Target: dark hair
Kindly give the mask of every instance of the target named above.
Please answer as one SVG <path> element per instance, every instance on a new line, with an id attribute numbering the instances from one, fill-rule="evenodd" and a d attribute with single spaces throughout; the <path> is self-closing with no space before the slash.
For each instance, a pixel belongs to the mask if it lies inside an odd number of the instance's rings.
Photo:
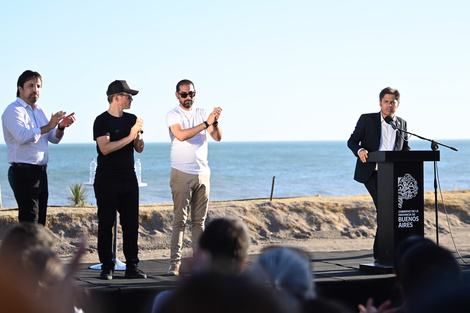
<path id="1" fill-rule="evenodd" d="M 217 273 L 208 273 L 191 275 L 166 298 L 158 312 L 167 313 L 194 312 L 217 313 L 221 312 L 228 313 L 237 313 L 241 312 L 248 313 L 282 313 L 289 312 L 278 299 L 274 297 L 268 288 L 264 285 L 254 281 L 249 276 L 228 276 Z"/>
<path id="2" fill-rule="evenodd" d="M 390 87 L 386 87 L 380 92 L 379 97 L 380 102 L 386 94 L 390 94 L 395 95 L 396 100 L 399 101 L 400 101 L 400 94 L 398 90 Z"/>
<path id="3" fill-rule="evenodd" d="M 178 83 L 176 86 L 176 92 L 179 92 L 180 88 L 180 86 L 185 85 L 192 85 L 195 89 L 194 83 L 187 79 L 184 79 L 179 82 Z"/>
<path id="4" fill-rule="evenodd" d="M 37 72 L 29 70 L 27 70 L 23 72 L 18 79 L 17 86 L 18 87 L 24 88 L 24 83 L 31 79 L 34 78 L 41 80 L 41 84 L 42 83 L 42 79 L 41 75 Z M 19 91 L 17 87 L 17 91 L 16 96 L 19 97 Z"/>
<path id="5" fill-rule="evenodd" d="M 243 263 L 247 257 L 249 245 L 251 240 L 247 226 L 242 221 L 237 218 L 231 217 L 225 217 L 212 220 L 202 234 L 199 240 L 199 247 L 203 250 L 207 251 L 211 254 L 213 262 L 226 262 L 226 269 L 229 270 L 231 269 L 236 272 L 240 272 Z"/>
<path id="6" fill-rule="evenodd" d="M 444 292 L 461 282 L 462 277 L 460 267 L 458 263 L 450 251 L 446 249 L 425 241 L 421 241 L 414 244 L 405 250 L 397 265 L 397 280 L 401 285 L 405 294 L 410 298 L 417 298 L 423 295 L 429 295 L 433 292 Z"/>

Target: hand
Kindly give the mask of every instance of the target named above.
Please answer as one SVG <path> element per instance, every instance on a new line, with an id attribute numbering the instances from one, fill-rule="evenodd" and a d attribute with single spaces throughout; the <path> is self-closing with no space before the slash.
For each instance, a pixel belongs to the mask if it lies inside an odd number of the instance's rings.
<path id="1" fill-rule="evenodd" d="M 54 301 L 52 305 L 57 309 L 57 312 L 66 312 L 70 311 L 73 307 L 77 297 L 80 293 L 80 288 L 77 283 L 76 279 L 77 273 L 80 263 L 81 257 L 85 254 L 87 246 L 87 242 L 85 238 L 82 238 L 77 251 L 71 263 L 67 268 L 65 275 L 59 286 L 55 295 Z"/>
<path id="2" fill-rule="evenodd" d="M 209 116 L 207 120 L 207 122 L 211 125 L 216 121 L 217 121 L 220 116 L 221 112 L 222 112 L 222 108 L 218 107 L 216 107 Z"/>
<path id="3" fill-rule="evenodd" d="M 74 112 L 70 114 L 62 119 L 63 120 L 59 123 L 59 127 L 64 128 L 71 126 L 76 120 L 76 119 L 74 115 L 75 114 Z"/>
<path id="4" fill-rule="evenodd" d="M 134 125 L 131 129 L 131 135 L 132 135 L 134 139 L 138 137 L 137 136 L 142 130 L 144 124 L 144 120 L 138 117 Z"/>
<path id="5" fill-rule="evenodd" d="M 359 151 L 358 156 L 362 162 L 362 163 L 366 163 L 368 156 L 368 151 L 364 149 L 363 149 Z"/>
<path id="6" fill-rule="evenodd" d="M 52 128 L 55 128 L 64 117 L 65 117 L 66 113 L 65 111 L 59 111 L 54 114 L 51 115 L 51 118 L 49 122 L 50 126 L 52 126 Z"/>
<path id="7" fill-rule="evenodd" d="M 388 300 L 383 303 L 377 308 L 376 309 L 373 305 L 373 300 L 374 299 L 370 298 L 367 301 L 366 306 L 365 306 L 361 304 L 358 305 L 359 311 L 359 313 L 394 313 L 398 312 L 398 308 L 394 308 L 388 309 L 388 308 L 391 304 L 391 300 Z"/>

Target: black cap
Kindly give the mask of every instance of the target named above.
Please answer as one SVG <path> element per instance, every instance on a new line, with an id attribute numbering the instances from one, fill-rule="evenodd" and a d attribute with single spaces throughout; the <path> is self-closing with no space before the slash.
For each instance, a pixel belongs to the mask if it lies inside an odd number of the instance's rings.
<path id="1" fill-rule="evenodd" d="M 139 94 L 137 90 L 130 89 L 126 81 L 124 80 L 116 80 L 110 84 L 106 93 L 107 93 L 108 96 L 111 95 L 123 92 L 133 95 Z"/>

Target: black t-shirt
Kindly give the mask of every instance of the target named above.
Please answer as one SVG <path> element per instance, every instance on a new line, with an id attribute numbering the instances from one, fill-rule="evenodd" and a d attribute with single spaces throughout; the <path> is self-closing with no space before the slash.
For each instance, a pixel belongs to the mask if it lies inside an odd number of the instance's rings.
<path id="1" fill-rule="evenodd" d="M 97 175 L 102 174 L 135 175 L 134 168 L 134 143 L 133 141 L 124 147 L 107 155 L 103 155 L 97 143 L 98 160 Z M 135 123 L 137 118 L 135 115 L 124 112 L 121 117 L 117 117 L 113 116 L 106 111 L 97 117 L 95 120 L 93 128 L 93 138 L 96 142 L 96 138 L 103 136 L 109 136 L 111 142 L 119 140 L 129 135 L 132 127 Z"/>

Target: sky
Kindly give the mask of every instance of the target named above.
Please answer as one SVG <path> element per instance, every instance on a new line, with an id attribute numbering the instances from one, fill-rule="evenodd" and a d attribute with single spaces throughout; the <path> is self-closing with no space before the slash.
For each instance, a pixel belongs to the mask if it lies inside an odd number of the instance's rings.
<path id="1" fill-rule="evenodd" d="M 469 104 L 465 103 L 470 84 L 470 2 L 466 0 L 456 1 L 377 1 L 315 1 L 275 1 L 204 1 L 120 1 L 35 1 L 25 0 L 20 2 L 8 1 L 2 4 L 0 19 L 1 56 L 0 61 L 0 102 L 5 107 L 15 100 L 17 79 L 25 69 L 37 71 L 43 76 L 42 93 L 38 102 L 49 115 L 60 110 L 75 112 L 77 122 L 68 129 L 62 143 L 93 143 L 92 126 L 95 118 L 109 107 L 106 98 L 107 86 L 116 79 L 125 79 L 131 88 L 141 91 L 134 99 L 130 112 L 144 119 L 144 138 L 146 142 L 170 142 L 165 114 L 178 104 L 175 94 L 176 83 L 183 78 L 193 80 L 197 93 L 195 106 L 210 109 L 219 105 L 223 110 L 219 123 L 224 133 L 223 141 L 281 141 L 348 140 L 361 113 L 379 112 L 379 92 L 388 85 L 401 91 L 401 102 L 396 114 L 408 121 L 409 132 L 434 140 L 470 139 L 468 122 Z"/>

